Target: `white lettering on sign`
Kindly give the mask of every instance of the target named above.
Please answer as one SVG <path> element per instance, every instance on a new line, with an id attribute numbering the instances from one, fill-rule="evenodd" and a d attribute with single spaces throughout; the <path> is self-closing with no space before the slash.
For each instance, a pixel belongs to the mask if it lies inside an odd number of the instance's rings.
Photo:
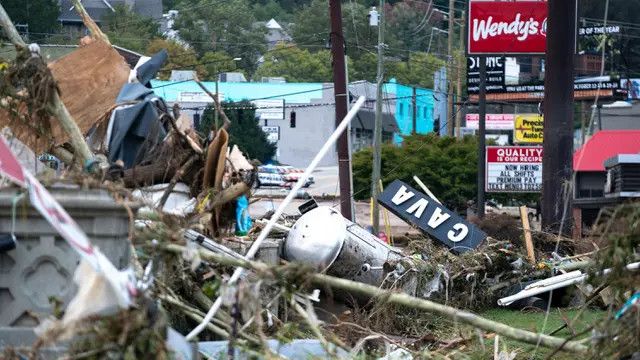
<path id="1" fill-rule="evenodd" d="M 422 215 L 428 204 L 428 201 L 425 199 L 420 199 L 406 210 L 409 214 L 414 213 L 415 218 L 420 218 Z"/>
<path id="2" fill-rule="evenodd" d="M 400 205 L 408 200 L 414 196 L 414 193 L 409 191 L 407 193 L 407 189 L 404 185 L 400 187 L 400 188 L 392 198 L 392 202 L 396 205 Z"/>
<path id="3" fill-rule="evenodd" d="M 445 213 L 444 214 L 440 208 L 436 208 L 436 209 L 432 215 L 428 222 L 428 226 L 429 226 L 434 229 L 441 225 L 441 224 L 449 218 L 450 218 L 450 214 Z"/>
<path id="4" fill-rule="evenodd" d="M 490 37 L 495 37 L 504 34 L 510 34 L 517 35 L 517 40 L 524 41 L 531 35 L 541 34 L 546 36 L 546 19 L 544 20 L 542 25 L 532 17 L 526 20 L 521 20 L 522 16 L 521 13 L 517 13 L 514 20 L 510 22 L 505 21 L 493 22 L 493 18 L 491 15 L 485 20 L 474 19 L 472 36 L 474 41 L 477 41 L 481 39 L 485 40 Z"/>
<path id="5" fill-rule="evenodd" d="M 468 228 L 465 224 L 459 223 L 458 223 L 453 226 L 453 230 L 450 230 L 447 234 L 448 239 L 453 242 L 458 242 L 464 240 L 468 233 Z"/>

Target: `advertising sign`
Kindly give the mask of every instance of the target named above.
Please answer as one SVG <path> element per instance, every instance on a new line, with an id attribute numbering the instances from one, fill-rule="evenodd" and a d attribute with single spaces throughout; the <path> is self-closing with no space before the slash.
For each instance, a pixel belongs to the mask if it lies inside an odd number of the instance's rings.
<path id="1" fill-rule="evenodd" d="M 489 54 L 544 54 L 546 50 L 547 1 L 502 1 L 470 0 L 469 5 L 468 42 L 467 40 L 468 54 L 472 55 Z"/>
<path id="2" fill-rule="evenodd" d="M 257 118 L 259 116 L 261 120 L 284 120 L 285 117 L 284 112 L 284 107 L 285 103 L 284 99 L 272 99 L 268 100 L 257 100 L 252 102 L 256 108 L 255 114 Z"/>
<path id="3" fill-rule="evenodd" d="M 485 119 L 485 128 L 488 130 L 514 130 L 514 120 L 515 116 L 512 114 L 486 114 Z M 466 127 L 472 129 L 479 129 L 479 114 L 468 114 L 465 116 L 466 122 Z"/>
<path id="4" fill-rule="evenodd" d="M 534 143 L 539 144 L 543 142 L 543 116 L 536 114 L 523 114 L 515 116 L 514 135 L 514 143 Z"/>
<path id="5" fill-rule="evenodd" d="M 486 192 L 540 192 L 542 185 L 542 147 L 526 146 L 486 146 Z"/>
<path id="6" fill-rule="evenodd" d="M 483 242 L 487 235 L 479 229 L 439 203 L 434 199 L 418 191 L 400 180 L 396 180 L 387 186 L 376 200 L 383 206 L 406 222 L 416 226 L 436 239 L 456 253 L 460 253 L 475 249 Z"/>
<path id="7" fill-rule="evenodd" d="M 178 102 L 186 102 L 207 103 L 213 103 L 213 98 L 204 92 L 180 92 L 177 98 Z M 224 101 L 224 94 L 220 92 L 219 97 L 219 101 Z"/>
<path id="8" fill-rule="evenodd" d="M 593 36 L 607 34 L 619 34 L 621 29 L 620 26 L 616 25 L 606 26 L 602 25 L 600 26 L 580 27 L 578 30 L 578 36 Z"/>
<path id="9" fill-rule="evenodd" d="M 264 132 L 267 136 L 267 140 L 272 143 L 278 142 L 279 138 L 279 126 L 262 126 L 263 133 Z"/>
<path id="10" fill-rule="evenodd" d="M 486 71 L 486 89 L 487 93 L 504 92 L 505 82 L 505 57 L 485 57 Z M 480 77 L 479 73 L 480 57 L 467 57 L 467 88 L 469 93 L 478 93 L 479 89 Z"/>

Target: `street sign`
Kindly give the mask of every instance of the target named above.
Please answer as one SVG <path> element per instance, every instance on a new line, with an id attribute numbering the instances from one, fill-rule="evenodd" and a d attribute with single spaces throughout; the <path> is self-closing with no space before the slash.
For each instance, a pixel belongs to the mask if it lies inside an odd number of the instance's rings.
<path id="1" fill-rule="evenodd" d="M 514 135 L 514 143 L 528 143 L 541 144 L 543 141 L 543 116 L 536 114 L 523 114 L 515 116 Z"/>
<path id="2" fill-rule="evenodd" d="M 542 187 L 542 147 L 538 146 L 486 146 L 486 185 L 485 190 L 488 192 L 540 192 Z"/>
<path id="3" fill-rule="evenodd" d="M 485 57 L 486 71 L 486 91 L 489 93 L 499 93 L 505 91 L 505 57 Z M 468 93 L 479 93 L 479 88 L 480 77 L 479 73 L 480 57 L 467 57 L 467 87 Z"/>
<path id="4" fill-rule="evenodd" d="M 284 112 L 285 99 L 270 99 L 268 100 L 258 100 L 252 101 L 253 105 L 256 106 L 255 114 L 260 117 L 261 120 L 284 120 L 285 117 Z"/>
<path id="5" fill-rule="evenodd" d="M 272 143 L 276 143 L 279 139 L 279 130 L 280 130 L 279 126 L 262 126 L 263 133 L 264 132 L 267 136 L 267 140 Z"/>
<path id="6" fill-rule="evenodd" d="M 486 114 L 485 119 L 485 126 L 487 130 L 514 130 L 514 120 L 515 116 L 512 114 Z M 479 129 L 479 114 L 466 114 L 465 118 L 466 122 L 466 127 L 472 129 Z"/>
<path id="7" fill-rule="evenodd" d="M 483 242 L 487 235 L 479 229 L 439 203 L 434 199 L 418 191 L 400 180 L 396 180 L 387 186 L 376 200 L 383 206 L 406 222 L 416 226 L 433 237 L 456 253 L 460 253 L 475 249 Z"/>
<path id="8" fill-rule="evenodd" d="M 544 54 L 546 50 L 547 1 L 503 1 L 469 0 L 469 13 L 467 50 L 469 55 L 514 54 Z"/>

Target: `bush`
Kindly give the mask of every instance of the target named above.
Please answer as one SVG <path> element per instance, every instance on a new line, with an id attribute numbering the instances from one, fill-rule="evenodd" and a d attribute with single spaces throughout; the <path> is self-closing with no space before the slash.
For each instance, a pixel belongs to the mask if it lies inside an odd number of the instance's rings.
<path id="1" fill-rule="evenodd" d="M 388 184 L 398 179 L 417 187 L 413 179 L 414 175 L 418 176 L 445 205 L 452 210 L 462 212 L 467 206 L 467 201 L 471 200 L 475 201 L 477 194 L 477 184 L 478 158 L 476 137 L 468 136 L 458 141 L 450 137 L 439 137 L 434 134 L 405 136 L 401 147 L 386 143 L 382 148 L 382 167 L 381 176 L 384 185 Z M 368 148 L 355 153 L 353 159 L 354 195 L 356 199 L 368 199 L 371 193 L 372 149 Z M 540 194 L 533 194 L 487 193 L 486 198 L 494 199 L 500 203 L 511 200 L 521 204 L 534 201 Z"/>

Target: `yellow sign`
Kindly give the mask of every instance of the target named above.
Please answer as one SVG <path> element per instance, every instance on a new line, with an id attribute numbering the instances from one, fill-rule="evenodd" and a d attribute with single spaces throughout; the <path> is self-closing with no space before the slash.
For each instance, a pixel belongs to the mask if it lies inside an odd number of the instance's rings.
<path id="1" fill-rule="evenodd" d="M 522 114 L 515 117 L 514 132 L 514 143 L 543 143 L 543 116 L 536 114 Z"/>

